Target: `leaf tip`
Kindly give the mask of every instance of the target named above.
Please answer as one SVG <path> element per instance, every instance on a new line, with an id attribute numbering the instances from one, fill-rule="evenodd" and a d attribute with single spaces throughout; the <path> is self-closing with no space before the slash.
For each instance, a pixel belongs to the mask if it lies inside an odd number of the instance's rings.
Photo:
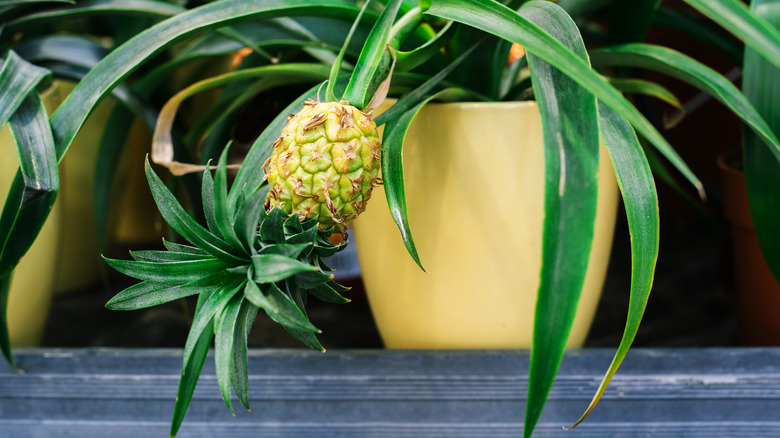
<path id="1" fill-rule="evenodd" d="M 572 429 L 576 427 L 583 421 L 585 417 L 583 415 L 583 417 L 579 419 L 573 424 L 569 426 L 563 426 L 562 429 L 566 431 L 572 430 Z"/>
<path id="2" fill-rule="evenodd" d="M 706 202 L 708 198 L 706 192 L 702 183 L 697 181 L 698 182 L 694 185 L 702 202 Z"/>

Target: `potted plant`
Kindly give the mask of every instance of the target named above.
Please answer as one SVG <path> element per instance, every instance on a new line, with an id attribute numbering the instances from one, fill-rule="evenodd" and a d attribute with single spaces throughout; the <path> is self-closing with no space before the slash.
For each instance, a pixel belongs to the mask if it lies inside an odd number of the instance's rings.
<path id="1" fill-rule="evenodd" d="M 778 182 L 778 164 L 771 148 L 766 145 L 761 138 L 748 131 L 744 131 L 744 144 L 740 155 L 728 154 L 719 157 L 718 164 L 722 171 L 724 189 L 724 212 L 731 225 L 737 295 L 738 331 L 740 343 L 747 345 L 780 345 L 780 327 L 776 323 L 775 313 L 780 305 L 780 264 L 778 260 L 778 199 L 774 187 Z M 742 87 L 746 96 L 765 119 L 774 133 L 780 132 L 780 122 L 776 111 L 780 72 L 777 59 L 778 53 L 768 56 L 750 48 L 746 48 L 744 57 Z M 775 34 L 780 25 L 780 1 L 751 1 L 751 10 L 774 27 Z"/>
<path id="2" fill-rule="evenodd" d="M 14 142 L 10 135 L 4 137 L 3 154 L 3 190 L 10 189 L 20 163 L 16 156 L 22 156 L 22 173 L 27 194 L 42 189 L 49 194 L 42 197 L 52 203 L 61 186 L 65 195 L 59 198 L 52 220 L 47 223 L 43 238 L 37 239 L 33 254 L 25 258 L 11 282 L 11 276 L 20 255 L 25 252 L 24 233 L 35 233 L 36 225 L 26 231 L 24 211 L 31 206 L 12 196 L 5 203 L 3 257 L 3 302 L 8 299 L 8 310 L 3 306 L 3 320 L 8 315 L 11 333 L 1 332 L 16 346 L 32 346 L 40 344 L 52 292 L 67 292 L 98 284 L 103 270 L 98 249 L 107 242 L 117 244 L 122 232 L 105 232 L 102 207 L 110 196 L 122 203 L 116 210 L 135 211 L 146 215 L 136 223 L 147 237 L 154 228 L 154 206 L 144 209 L 131 195 L 110 189 L 113 170 L 126 171 L 127 166 L 110 165 L 104 157 L 112 152 L 121 153 L 124 145 L 136 141 L 145 148 L 142 123 L 136 123 L 129 140 L 121 136 L 122 128 L 109 120 L 119 101 L 143 112 L 126 86 L 121 86 L 96 108 L 74 141 L 77 153 L 69 155 L 56 172 L 48 150 L 44 158 L 42 145 L 50 141 L 44 124 L 27 126 L 28 132 L 20 132 L 16 136 L 35 136 Z M 5 31 L 0 39 L 4 62 L 3 88 L 6 120 L 25 106 L 23 97 L 39 94 L 48 113 L 53 113 L 81 77 L 109 51 L 108 44 L 118 44 L 133 23 L 172 14 L 183 9 L 159 3 L 148 3 L 144 18 L 133 7 L 114 5 L 107 10 L 103 1 L 79 6 L 65 2 L 41 2 L 37 4 L 16 4 L 5 7 L 0 15 Z M 97 18 L 105 19 L 105 14 L 113 14 L 120 26 L 103 26 Z M 97 209 L 92 195 L 95 187 L 104 191 Z M 49 172 L 49 182 L 39 181 L 36 172 Z M 12 192 L 21 190 L 21 179 L 14 182 Z M 47 211 L 41 204 L 40 216 L 45 217 Z M 137 117 L 124 117 L 131 124 Z M 140 172 L 135 180 L 143 183 Z M 140 150 L 139 165 L 144 152 Z M 119 133 L 120 140 L 111 137 Z M 6 354 L 8 342 L 3 342 Z M 151 198 L 144 192 L 142 198 Z M 35 145 L 22 145 L 26 141 Z"/>
<path id="3" fill-rule="evenodd" d="M 134 252 L 132 261 L 110 260 L 112 267 L 145 281 L 121 293 L 108 304 L 113 308 L 138 308 L 198 293 L 200 302 L 185 350 L 184 365 L 171 433 L 178 431 L 214 333 L 218 381 L 228 406 L 231 384 L 242 402 L 246 402 L 245 338 L 252 316 L 261 308 L 311 348 L 322 349 L 304 312 L 306 292 L 328 301 L 342 301 L 338 287 L 325 272 L 320 258 L 339 249 L 327 240 L 329 233 L 342 230 L 365 206 L 379 163 L 374 124 L 363 114 L 373 97 L 395 84 L 411 90 L 375 121 L 384 125 L 382 168 L 388 203 L 410 254 L 419 262 L 407 220 L 401 163 L 402 142 L 416 113 L 432 98 L 476 99 L 480 94 L 451 90 L 439 95 L 441 83 L 465 59 L 471 46 L 451 48 L 443 71 L 435 69 L 432 61 L 416 65 L 415 75 L 389 75 L 394 63 L 393 48 L 410 41 L 406 65 L 442 55 L 438 49 L 450 37 L 429 27 L 428 18 L 462 23 L 464 32 L 475 32 L 477 40 L 488 33 L 525 48 L 545 130 L 547 215 L 543 238 L 542 280 L 537 301 L 525 435 L 531 434 L 547 397 L 567 341 L 592 244 L 598 192 L 592 182 L 598 166 L 599 131 L 609 152 L 624 201 L 632 237 L 633 271 L 629 317 L 624 338 L 589 410 L 594 406 L 631 345 L 649 293 L 658 246 L 658 221 L 653 180 L 634 129 L 658 149 L 698 188 L 698 182 L 663 137 L 619 91 L 591 68 L 578 30 L 564 10 L 549 2 L 508 2 L 519 11 L 496 2 L 439 0 L 404 9 L 401 21 L 395 21 L 402 2 L 388 1 L 378 17 L 367 15 L 372 28 L 346 85 L 338 86 L 343 49 L 333 64 L 327 85 L 316 86 L 283 111 L 257 139 L 228 191 L 227 152 L 222 152 L 213 178 L 207 167 L 202 175 L 204 227 L 190 217 L 148 165 L 146 174 L 164 219 L 191 244 L 166 243 L 167 252 Z M 332 0 L 263 2 L 258 3 L 222 0 L 182 13 L 147 30 L 116 49 L 92 69 L 50 121 L 58 149 L 65 150 L 91 108 L 120 79 L 172 42 L 242 19 L 305 15 L 353 20 L 359 11 L 354 4 Z M 780 144 L 741 94 L 728 81 L 689 58 L 661 47 L 621 46 L 598 51 L 602 66 L 634 62 L 668 71 L 717 95 L 776 150 Z M 345 169 L 316 189 L 301 178 L 330 166 Z M 305 66 L 282 66 L 249 72 L 271 78 L 303 73 Z M 306 153 L 313 168 L 288 159 Z M 159 161 L 174 168 L 180 167 L 170 155 L 162 154 Z M 315 97 L 321 87 L 325 102 L 302 104 Z M 738 1 L 717 2 L 742 12 Z M 696 7 L 706 11 L 709 5 L 689 0 Z M 269 186 L 261 169 L 267 160 Z M 270 211 L 261 207 L 265 198 Z"/>

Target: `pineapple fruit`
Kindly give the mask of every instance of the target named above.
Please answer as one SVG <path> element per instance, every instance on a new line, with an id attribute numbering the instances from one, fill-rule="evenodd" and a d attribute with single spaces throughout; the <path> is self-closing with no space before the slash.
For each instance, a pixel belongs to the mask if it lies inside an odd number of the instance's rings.
<path id="1" fill-rule="evenodd" d="M 352 221 L 364 210 L 373 188 L 380 183 L 378 175 L 380 166 L 381 144 L 377 128 L 370 115 L 362 112 L 345 101 L 320 103 L 309 99 L 301 111 L 294 115 L 290 115 L 287 124 L 274 144 L 272 155 L 263 166 L 270 189 L 265 202 L 267 209 L 279 207 L 289 215 L 297 214 L 301 221 L 317 218 L 321 229 L 333 228 L 343 234 Z"/>

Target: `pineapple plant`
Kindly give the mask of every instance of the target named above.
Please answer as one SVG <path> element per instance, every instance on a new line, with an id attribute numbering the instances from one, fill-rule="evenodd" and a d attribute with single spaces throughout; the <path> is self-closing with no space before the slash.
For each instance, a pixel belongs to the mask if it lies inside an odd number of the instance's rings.
<path id="1" fill-rule="evenodd" d="M 232 412 L 231 387 L 235 390 L 239 400 L 248 410 L 247 334 L 260 308 L 306 346 L 317 351 L 326 351 L 315 336 L 320 332 L 306 316 L 306 303 L 309 295 L 330 303 L 345 303 L 350 301 L 340 294 L 349 289 L 336 283 L 323 259 L 347 247 L 348 239 L 336 245 L 329 240 L 334 232 L 347 238 L 347 228 L 365 208 L 374 187 L 380 184 L 381 142 L 368 102 L 380 102 L 383 81 L 376 82 L 373 77 L 357 77 L 350 80 L 343 98 L 335 99 L 335 85 L 341 62 L 334 62 L 327 88 L 328 101 L 309 99 L 289 107 L 302 106 L 297 113 L 286 116 L 285 125 L 271 147 L 271 153 L 260 168 L 243 165 L 238 178 L 251 172 L 258 185 L 252 187 L 238 182 L 228 191 L 227 162 L 228 148 L 223 149 L 213 177 L 209 165 L 203 170 L 201 190 L 206 228 L 189 215 L 157 175 L 147 159 L 145 170 L 153 196 L 164 220 L 190 244 L 164 241 L 166 251 L 132 251 L 133 260 L 105 259 L 113 269 L 142 281 L 115 295 L 106 305 L 111 310 L 135 310 L 198 294 L 196 312 L 184 350 L 184 363 L 170 434 L 176 436 L 190 401 L 213 336 L 215 345 L 215 364 L 220 389 L 226 405 Z M 364 53 L 373 60 L 374 70 L 380 77 L 389 76 L 389 71 L 379 68 L 391 24 L 400 4 L 397 0 L 394 8 L 387 8 L 372 30 L 373 43 L 367 44 Z M 341 52 L 342 56 L 366 6 L 360 11 Z M 359 105 L 351 105 L 348 96 Z"/>
<path id="2" fill-rule="evenodd" d="M 185 346 L 182 374 L 170 434 L 178 432 L 213 338 L 219 389 L 231 410 L 230 387 L 248 407 L 246 335 L 260 309 L 311 349 L 325 350 L 315 336 L 319 331 L 307 318 L 305 307 L 309 295 L 330 302 L 345 303 L 344 289 L 334 281 L 322 259 L 346 247 L 329 242 L 332 233 L 343 233 L 366 206 L 380 166 L 388 204 L 411 256 L 419 263 L 406 214 L 401 153 L 405 133 L 420 108 L 431 100 L 515 100 L 532 95 L 539 101 L 546 128 L 548 210 L 546 218 L 543 278 L 535 320 L 538 328 L 532 354 L 525 435 L 532 434 L 561 360 L 583 273 L 569 267 L 586 259 L 590 241 L 586 230 L 593 218 L 582 213 L 582 205 L 593 206 L 593 193 L 580 196 L 571 188 L 586 186 L 589 173 L 576 170 L 592 159 L 592 145 L 581 139 L 578 130 L 598 130 L 607 144 L 624 197 L 632 240 L 633 272 L 629 318 L 619 349 L 588 411 L 595 405 L 626 353 L 636 333 L 651 286 L 658 245 L 657 208 L 654 185 L 637 133 L 647 139 L 698 188 L 698 182 L 664 139 L 621 93 L 592 68 L 628 65 L 665 71 L 713 93 L 749 124 L 776 152 L 779 143 L 729 83 L 691 60 L 661 48 L 629 45 L 587 52 L 573 19 L 552 1 L 422 0 L 416 8 L 408 0 L 368 1 L 363 5 L 380 15 L 364 21 L 355 2 L 344 0 L 282 0 L 267 2 L 217 0 L 176 15 L 133 37 L 94 67 L 50 120 L 52 152 L 61 158 L 92 107 L 123 78 L 167 47 L 215 28 L 245 21 L 307 15 L 354 20 L 353 30 L 367 20 L 373 24 L 349 79 L 339 74 L 347 43 L 334 59 L 322 53 L 319 41 L 297 40 L 311 56 L 332 63 L 323 102 L 317 97 L 317 85 L 280 114 L 255 142 L 229 189 L 226 152 L 220 156 L 214 177 L 207 168 L 201 177 L 202 222 L 190 216 L 147 163 L 146 175 L 162 216 L 187 243 L 165 242 L 166 251 L 133 251 L 131 260 L 106 260 L 117 270 L 142 281 L 113 297 L 107 307 L 118 310 L 143 308 L 188 296 L 199 296 L 194 321 Z M 11 216 L 0 221 L 5 231 L 18 222 L 27 230 L 13 241 L 23 246 L 34 238 L 46 214 L 38 208 L 33 221 L 14 220 L 36 203 L 7 208 Z M 317 74 L 310 65 L 284 70 L 282 65 L 236 72 L 235 76 L 268 75 L 246 91 L 261 92 L 292 72 Z M 369 114 L 390 88 L 400 99 L 372 122 Z M 722 20 L 744 19 L 745 14 L 723 14 L 701 0 L 685 2 Z M 598 119 L 598 125 L 575 126 L 568 114 L 588 115 Z M 507 64 L 511 43 L 524 45 L 526 57 Z M 632 86 L 658 98 L 658 88 L 636 81 Z M 763 48 L 780 45 L 754 40 L 743 34 L 750 44 Z M 739 0 L 718 0 L 733 10 L 741 11 Z M 385 126 L 381 146 L 375 126 Z M 468 64 L 461 63 L 469 54 L 480 59 Z M 243 43 L 243 35 L 225 31 Z M 236 102 L 246 98 L 244 93 L 235 93 Z M 219 109 L 233 109 L 230 100 Z M 260 43 L 252 50 L 264 54 Z"/>

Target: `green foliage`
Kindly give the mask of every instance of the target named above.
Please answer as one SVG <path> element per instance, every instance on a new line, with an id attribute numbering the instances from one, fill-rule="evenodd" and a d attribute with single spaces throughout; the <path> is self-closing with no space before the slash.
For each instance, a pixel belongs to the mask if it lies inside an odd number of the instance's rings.
<path id="1" fill-rule="evenodd" d="M 345 248 L 347 243 L 335 245 L 328 240 L 333 230 L 319 230 L 316 221 L 301 223 L 297 217 L 287 217 L 279 208 L 262 215 L 262 198 L 251 196 L 233 206 L 227 203 L 226 162 L 224 153 L 217 166 L 215 179 L 207 170 L 202 180 L 205 214 L 212 217 L 209 229 L 204 228 L 188 215 L 169 190 L 164 186 L 147 161 L 147 176 L 160 212 L 172 228 L 193 245 L 166 242 L 167 251 L 131 251 L 134 260 L 105 259 L 107 263 L 118 271 L 143 281 L 117 294 L 105 305 L 112 310 L 136 310 L 195 295 L 199 295 L 199 303 L 185 348 L 182 377 L 175 407 L 171 434 L 175 435 L 184 417 L 213 335 L 216 354 L 215 360 L 220 390 L 231 412 L 230 387 L 234 388 L 242 404 L 248 408 L 246 350 L 246 338 L 252 323 L 250 319 L 260 308 L 308 347 L 324 352 L 315 335 L 319 331 L 306 316 L 302 298 L 308 292 L 324 301 L 340 303 L 348 301 L 336 292 L 346 290 L 332 280 L 332 275 L 322 272 L 321 258 Z"/>
<path id="2" fill-rule="evenodd" d="M 404 138 L 419 111 L 430 101 L 490 101 L 534 98 L 540 103 L 546 151 L 546 210 L 542 275 L 535 325 L 525 435 L 531 436 L 563 355 L 592 242 L 598 133 L 608 150 L 624 201 L 631 236 L 632 278 L 627 326 L 616 355 L 585 415 L 595 406 L 626 354 L 637 331 L 652 284 L 659 243 L 658 208 L 653 178 L 640 139 L 650 144 L 700 192 L 701 184 L 669 143 L 624 94 L 643 94 L 679 107 L 677 99 L 662 86 L 633 75 L 637 68 L 660 71 L 711 94 L 747 124 L 746 169 L 752 210 L 765 253 L 776 274 L 780 271 L 777 224 L 777 168 L 780 158 L 776 121 L 769 119 L 778 93 L 766 91 L 780 61 L 780 33 L 777 29 L 776 0 L 755 0 L 751 11 L 740 0 L 684 0 L 715 24 L 666 9 L 656 0 L 640 1 L 641 13 L 630 2 L 567 0 L 558 2 L 473 0 L 369 1 L 360 8 L 351 0 L 217 0 L 189 9 L 156 0 L 99 0 L 76 4 L 28 0 L 0 6 L 2 57 L 0 119 L 13 127 L 22 163 L 0 218 L 0 348 L 12 363 L 5 316 L 11 273 L 42 227 L 59 188 L 56 167 L 91 111 L 111 92 L 124 104 L 114 112 L 101 149 L 96 188 L 99 231 L 105 229 L 108 187 L 134 114 L 153 127 L 158 115 L 170 128 L 164 133 L 171 157 L 183 163 L 205 163 L 217 159 L 217 170 L 183 180 L 193 206 L 187 211 L 147 163 L 145 175 L 164 220 L 188 243 L 164 242 L 167 251 L 134 251 L 131 260 L 106 260 L 114 268 L 143 281 L 117 294 L 106 306 L 131 311 L 198 294 L 198 307 L 187 344 L 171 432 L 175 436 L 186 412 L 213 336 L 219 389 L 231 411 L 230 386 L 248 409 L 246 336 L 260 308 L 311 349 L 323 350 L 303 307 L 308 293 L 326 302 L 347 302 L 322 260 L 345 247 L 329 243 L 329 232 L 262 206 L 267 190 L 261 169 L 289 115 L 323 89 L 326 101 L 340 97 L 367 111 L 375 95 L 399 98 L 376 122 L 385 125 L 382 168 L 388 205 L 410 255 L 422 268 L 407 217 L 402 156 Z M 745 94 L 699 61 L 666 48 L 641 43 L 647 28 L 657 24 L 683 29 L 738 58 L 743 50 L 727 32 L 746 43 Z M 249 134 L 253 140 L 231 189 L 228 185 L 228 148 L 243 108 L 264 109 L 254 99 L 295 83 L 311 87 Z M 50 75 L 78 80 L 78 86 L 48 122 L 35 93 Z M 250 51 L 225 74 L 188 76 L 189 88 L 174 97 L 173 76 L 200 62 L 208 63 L 242 49 Z M 190 120 L 173 120 L 180 101 L 207 90 L 219 92 L 210 110 Z M 507 60 L 514 43 L 524 47 L 522 58 Z M 606 34 L 591 24 L 605 18 L 612 25 Z"/>

